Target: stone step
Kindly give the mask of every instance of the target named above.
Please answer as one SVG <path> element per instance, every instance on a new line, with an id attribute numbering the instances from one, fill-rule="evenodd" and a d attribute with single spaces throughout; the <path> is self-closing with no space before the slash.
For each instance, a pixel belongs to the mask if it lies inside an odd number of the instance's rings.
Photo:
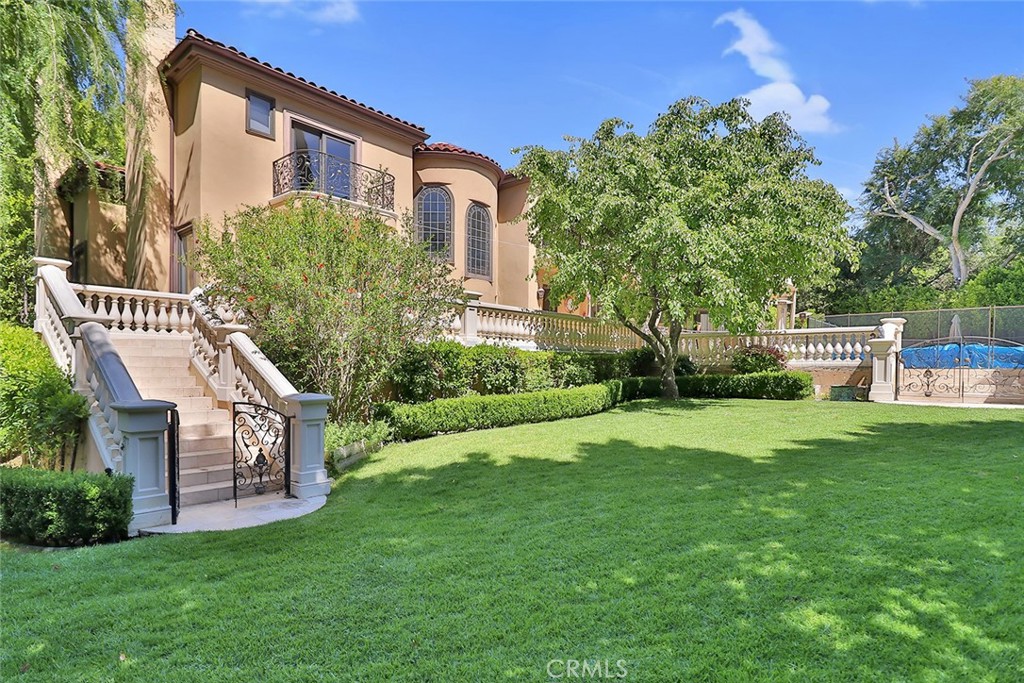
<path id="1" fill-rule="evenodd" d="M 233 455 L 230 450 L 218 449 L 188 452 L 183 452 L 179 454 L 178 462 L 180 471 L 191 470 L 208 467 L 225 466 L 230 466 L 233 460 Z"/>
<path id="2" fill-rule="evenodd" d="M 202 437 L 230 437 L 232 432 L 232 426 L 228 417 L 213 419 L 185 421 L 186 416 L 183 416 L 183 421 L 179 426 L 179 438 Z M 215 411 L 218 412 L 227 412 L 225 411 Z"/>
<path id="3" fill-rule="evenodd" d="M 181 346 L 188 348 L 192 342 L 191 335 L 174 335 L 170 333 L 160 334 L 136 334 L 112 330 L 109 335 L 113 343 L 119 348 L 147 348 L 159 345 L 166 346 Z"/>
<path id="4" fill-rule="evenodd" d="M 190 364 L 189 358 L 178 355 L 165 355 L 161 356 L 141 356 L 137 357 L 129 356 L 122 356 L 125 365 L 134 379 L 136 371 L 143 371 L 151 369 L 158 369 L 165 374 L 172 369 L 176 372 L 187 372 Z"/>
<path id="5" fill-rule="evenodd" d="M 195 376 L 190 373 L 174 374 L 164 373 L 147 373 L 152 376 L 140 377 L 132 373 L 132 378 L 136 385 L 141 387 L 142 385 L 153 389 L 187 387 L 200 387 L 199 381 Z"/>
<path id="6" fill-rule="evenodd" d="M 184 414 L 198 416 L 190 422 L 193 423 L 204 421 L 198 417 L 203 413 L 214 411 L 213 400 L 209 397 L 204 396 L 186 397 L 174 397 L 172 392 L 153 391 L 149 391 L 144 387 L 140 387 L 140 393 L 146 397 L 161 400 L 171 401 L 177 404 L 177 408 L 184 424 Z"/>
<path id="7" fill-rule="evenodd" d="M 212 465 L 183 468 L 179 470 L 179 485 L 182 489 L 203 484 L 231 482 L 233 474 L 233 462 L 229 461 Z"/>
<path id="8" fill-rule="evenodd" d="M 184 436 L 179 433 L 179 453 L 183 454 L 187 454 L 211 452 L 230 452 L 232 445 L 232 435 L 229 433 L 225 435 L 215 436 Z"/>
<path id="9" fill-rule="evenodd" d="M 179 488 L 179 499 L 181 507 L 206 503 L 228 500 L 233 498 L 233 485 L 230 481 L 200 484 Z"/>
<path id="10" fill-rule="evenodd" d="M 204 398 L 209 401 L 213 400 L 205 395 L 203 389 L 197 385 L 187 386 L 154 387 L 147 382 L 147 385 L 138 387 L 142 396 L 147 399 L 151 398 L 172 401 L 179 403 L 180 409 L 180 399 L 193 398 Z"/>
<path id="11" fill-rule="evenodd" d="M 190 355 L 190 346 L 182 344 L 169 344 L 162 342 L 155 343 L 151 345 L 131 345 L 127 346 L 116 344 L 119 355 L 123 358 L 128 357 L 136 357 L 140 358 L 156 356 L 167 356 L 184 357 Z"/>

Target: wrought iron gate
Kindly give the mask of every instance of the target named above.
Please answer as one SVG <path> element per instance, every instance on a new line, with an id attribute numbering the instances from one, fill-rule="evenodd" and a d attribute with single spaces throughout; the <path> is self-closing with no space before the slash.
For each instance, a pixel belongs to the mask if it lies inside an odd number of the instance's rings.
<path id="1" fill-rule="evenodd" d="M 897 379 L 897 399 L 955 402 L 1004 403 L 1024 402 L 1024 344 L 990 337 L 959 337 L 954 339 L 905 342 L 898 356 Z"/>
<path id="2" fill-rule="evenodd" d="M 179 412 L 175 409 L 170 409 L 169 414 L 167 441 L 167 471 L 169 502 L 171 509 L 171 524 L 176 526 L 180 509 L 179 472 Z"/>
<path id="3" fill-rule="evenodd" d="M 255 494 L 261 495 L 269 491 L 283 490 L 286 496 L 290 496 L 290 417 L 267 406 L 236 401 L 233 405 L 233 492 L 236 508 L 240 490 L 252 488 Z"/>

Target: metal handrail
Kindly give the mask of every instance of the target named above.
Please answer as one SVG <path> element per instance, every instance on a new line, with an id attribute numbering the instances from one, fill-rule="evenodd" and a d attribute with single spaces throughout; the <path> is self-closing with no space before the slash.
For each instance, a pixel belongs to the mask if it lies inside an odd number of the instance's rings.
<path id="1" fill-rule="evenodd" d="M 374 169 L 337 156 L 314 150 L 292 151 L 273 162 L 273 191 L 275 197 L 291 192 L 312 192 L 367 205 L 374 208 L 394 212 L 395 177 L 382 169 Z"/>

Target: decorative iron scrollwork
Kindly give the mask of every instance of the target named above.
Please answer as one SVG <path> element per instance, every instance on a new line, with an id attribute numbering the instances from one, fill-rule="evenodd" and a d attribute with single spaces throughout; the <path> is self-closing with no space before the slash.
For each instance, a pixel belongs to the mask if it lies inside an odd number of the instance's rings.
<path id="1" fill-rule="evenodd" d="M 340 157 L 317 151 L 305 150 L 293 152 L 275 161 L 273 165 L 273 185 L 274 197 L 293 191 L 305 191 L 323 194 L 360 203 L 383 210 L 394 211 L 395 177 L 385 171 L 361 165 Z"/>
<path id="2" fill-rule="evenodd" d="M 233 406 L 234 497 L 237 505 L 239 492 L 251 488 L 257 496 L 272 490 L 283 490 L 290 496 L 290 418 L 274 409 L 259 404 L 236 402 Z"/>

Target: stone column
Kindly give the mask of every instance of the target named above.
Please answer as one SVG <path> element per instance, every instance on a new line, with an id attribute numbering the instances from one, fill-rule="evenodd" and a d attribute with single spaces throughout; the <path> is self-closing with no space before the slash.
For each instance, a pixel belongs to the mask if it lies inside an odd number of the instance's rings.
<path id="1" fill-rule="evenodd" d="M 133 497 L 133 518 L 128 531 L 133 534 L 143 528 L 171 524 L 171 514 L 166 475 L 166 432 L 168 424 L 168 411 L 177 407 L 174 403 L 157 400 L 140 400 L 113 403 L 111 407 L 117 412 L 117 426 L 123 437 L 122 453 L 124 473 L 134 476 Z"/>
<path id="2" fill-rule="evenodd" d="M 903 318 L 881 318 L 880 337 L 868 340 L 872 355 L 872 381 L 868 398 L 872 401 L 892 401 L 896 399 L 897 387 L 897 368 L 898 354 L 901 349 L 903 327 L 907 320 Z"/>
<path id="3" fill-rule="evenodd" d="M 330 482 L 325 467 L 325 446 L 324 433 L 329 405 L 333 399 L 330 395 L 306 393 L 307 394 L 293 394 L 284 398 L 295 418 L 291 426 L 291 495 L 297 498 L 304 499 L 327 495 L 330 490 Z"/>

